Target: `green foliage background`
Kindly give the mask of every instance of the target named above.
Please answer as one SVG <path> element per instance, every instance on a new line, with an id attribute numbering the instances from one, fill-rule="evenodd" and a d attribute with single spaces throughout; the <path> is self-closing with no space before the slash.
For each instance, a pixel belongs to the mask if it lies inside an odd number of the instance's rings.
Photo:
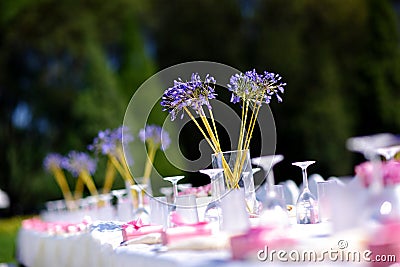
<path id="1" fill-rule="evenodd" d="M 44 173 L 41 162 L 49 151 L 64 154 L 71 150 L 84 150 L 99 130 L 116 127 L 122 123 L 125 108 L 136 89 L 148 78 L 159 70 L 177 63 L 196 60 L 217 61 L 245 71 L 252 68 L 280 73 L 288 84 L 283 104 L 272 104 L 278 135 L 277 153 L 285 155 L 285 161 L 275 170 L 278 181 L 289 179 L 300 180 L 298 170 L 291 167 L 289 162 L 315 158 L 318 162 L 311 171 L 327 176 L 351 175 L 354 163 L 362 159 L 347 151 L 344 144 L 348 137 L 381 132 L 400 133 L 400 73 L 398 1 L 380 0 L 263 0 L 242 1 L 238 0 L 171 0 L 118 0 L 112 1 L 68 0 L 3 0 L 0 4 L 0 186 L 11 196 L 12 207 L 4 213 L 15 214 L 37 211 L 45 201 L 60 198 L 61 194 L 51 176 Z M 28 110 L 29 122 L 18 126 L 12 118 L 21 107 Z M 156 165 L 162 173 L 171 174 L 176 171 L 162 156 L 158 156 Z M 105 163 L 101 161 L 95 179 L 100 185 Z M 183 137 L 182 148 L 188 151 L 194 145 Z M 150 119 L 159 123 L 165 115 L 160 113 Z M 194 184 L 198 183 L 194 174 L 188 174 Z M 253 139 L 252 149 L 257 150 L 258 141 Z M 116 187 L 123 185 L 118 181 Z"/>

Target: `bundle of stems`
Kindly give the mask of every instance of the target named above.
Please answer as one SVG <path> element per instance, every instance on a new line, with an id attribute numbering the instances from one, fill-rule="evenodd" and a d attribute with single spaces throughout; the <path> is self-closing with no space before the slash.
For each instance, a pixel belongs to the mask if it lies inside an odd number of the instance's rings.
<path id="1" fill-rule="evenodd" d="M 261 106 L 262 95 L 254 101 L 247 99 L 243 98 L 242 100 L 243 108 L 242 106 L 241 123 L 240 129 L 239 140 L 237 150 L 242 152 L 239 157 L 237 157 L 235 162 L 234 169 L 234 173 L 238 175 L 241 173 L 247 156 L 247 152 L 249 149 L 250 143 Z M 250 119 L 248 115 L 250 109 L 251 113 Z M 241 177 L 236 177 L 239 179 Z"/>
<path id="2" fill-rule="evenodd" d="M 226 184 L 228 189 L 239 188 L 240 172 L 240 170 L 236 170 L 236 173 L 232 171 L 222 152 L 218 135 L 215 121 L 212 110 L 211 108 L 207 108 L 211 119 L 211 124 L 210 124 L 201 105 L 196 111 L 200 118 L 202 124 L 199 123 L 191 112 L 187 107 L 184 107 L 184 110 L 195 124 L 202 134 L 208 143 L 215 154 L 220 154 L 225 176 Z"/>
<path id="3" fill-rule="evenodd" d="M 74 208 L 73 204 L 74 199 L 71 192 L 65 176 L 62 170 L 59 166 L 51 166 L 50 168 L 54 176 L 56 181 L 62 192 L 67 208 L 71 210 L 72 209 Z"/>

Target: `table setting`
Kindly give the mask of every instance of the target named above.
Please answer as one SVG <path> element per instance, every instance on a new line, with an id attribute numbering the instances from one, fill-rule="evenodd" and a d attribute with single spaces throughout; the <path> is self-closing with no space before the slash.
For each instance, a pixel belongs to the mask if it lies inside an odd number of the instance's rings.
<path id="1" fill-rule="evenodd" d="M 171 174 L 162 178 L 171 185 L 158 192 L 152 192 L 151 173 L 156 154 L 168 149 L 171 137 L 161 126 L 147 125 L 139 132 L 139 138 L 147 147 L 147 158 L 142 177 L 134 177 L 130 169 L 133 164 L 126 147 L 134 138 L 126 126 L 100 132 L 88 149 L 97 156 L 107 158 L 105 180 L 101 192 L 97 189 L 92 176 L 96 167 L 95 161 L 83 152 L 72 151 L 65 157 L 55 153 L 49 154 L 44 161 L 44 166 L 54 177 L 65 199 L 46 202 L 46 208 L 40 216 L 23 221 L 17 242 L 17 259 L 24 266 L 258 266 L 266 264 L 273 266 L 307 266 L 311 265 L 344 266 L 397 266 L 400 259 L 400 164 L 395 155 L 400 151 L 400 138 L 393 134 L 379 134 L 349 138 L 346 145 L 349 150 L 363 155 L 366 161 L 354 167 L 354 173 L 349 178 L 323 177 L 313 171 L 313 167 L 319 163 L 317 159 L 301 159 L 286 165 L 296 169 L 301 186 L 290 180 L 276 184 L 273 169 L 285 161 L 284 155 L 276 154 L 251 156 L 250 145 L 261 105 L 268 105 L 275 98 L 280 104 L 286 85 L 278 73 L 250 71 L 231 76 L 227 89 L 232 93 L 231 103 L 241 105 L 241 119 L 238 144 L 229 151 L 222 149 L 212 109 L 212 100 L 217 97 L 214 77 L 207 75 L 203 79 L 195 72 L 187 82 L 179 78 L 163 94 L 161 105 L 173 120 L 187 116 L 197 127 L 212 151 L 209 167 L 197 170 L 209 179 L 210 183 L 197 187 L 179 182 L 186 176 L 179 174 Z M 116 172 L 124 179 L 125 188 L 111 190 Z M 68 171 L 76 178 L 75 191 L 71 192 L 63 171 Z M 262 185 L 255 186 L 254 174 L 261 170 L 265 176 Z M 90 196 L 83 196 L 84 188 L 89 192 Z"/>

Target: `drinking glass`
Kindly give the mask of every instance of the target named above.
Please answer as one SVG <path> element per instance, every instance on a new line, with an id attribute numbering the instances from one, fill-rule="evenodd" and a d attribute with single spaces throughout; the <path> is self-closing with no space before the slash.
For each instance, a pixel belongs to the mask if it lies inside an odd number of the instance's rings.
<path id="1" fill-rule="evenodd" d="M 163 178 L 163 179 L 172 183 L 173 191 L 173 203 L 175 203 L 175 200 L 178 195 L 178 188 L 177 184 L 179 180 L 180 180 L 185 177 L 181 175 L 177 176 L 175 176 L 167 177 Z"/>
<path id="2" fill-rule="evenodd" d="M 393 146 L 378 148 L 376 151 L 378 154 L 384 157 L 385 157 L 386 161 L 388 161 L 394 158 L 395 155 L 399 152 L 400 152 L 400 145 L 396 145 L 398 146 Z"/>
<path id="3" fill-rule="evenodd" d="M 247 211 L 245 199 L 245 193 L 243 188 L 230 190 L 221 200 L 221 204 L 222 214 L 223 220 L 221 224 L 221 230 L 230 234 L 238 234 L 247 232 L 250 227 L 250 219 Z"/>
<path id="4" fill-rule="evenodd" d="M 163 225 L 163 226 L 165 230 L 168 226 L 168 205 L 167 198 L 165 197 L 154 197 L 150 199 L 150 215 L 151 223 L 154 224 L 159 225 Z"/>
<path id="5" fill-rule="evenodd" d="M 266 193 L 265 199 L 262 199 L 263 209 L 274 209 L 278 207 L 286 211 L 286 205 L 283 198 L 280 197 L 279 198 L 274 186 L 275 184 L 273 170 L 274 165 L 282 161 L 284 157 L 281 155 L 267 155 L 269 156 L 264 156 L 252 159 L 252 163 L 261 167 L 262 167 L 266 175 L 266 181 L 264 184 L 264 189 Z"/>
<path id="6" fill-rule="evenodd" d="M 328 181 L 318 182 L 317 185 L 317 193 L 319 208 L 320 221 L 322 222 L 331 220 L 332 216 L 332 211 L 331 196 L 333 188 L 332 187 L 336 186 L 336 182 L 331 180 L 332 181 Z"/>
<path id="7" fill-rule="evenodd" d="M 134 216 L 135 220 L 141 219 L 143 223 L 149 223 L 150 221 L 150 217 L 149 213 L 144 207 L 143 192 L 147 187 L 148 185 L 143 183 L 144 178 L 137 178 L 135 179 L 137 183 L 138 184 L 131 185 L 131 189 L 135 190 L 137 192 L 138 200 L 138 206 L 134 213 Z"/>
<path id="8" fill-rule="evenodd" d="M 284 226 L 288 224 L 288 216 L 286 206 L 283 195 L 283 188 L 275 186 L 274 176 L 273 171 L 273 166 L 284 159 L 283 155 L 269 155 L 251 159 L 252 163 L 259 166 L 263 168 L 266 176 L 266 181 L 264 185 L 263 191 L 265 191 L 265 197 L 262 201 L 262 211 L 260 215 L 260 223 L 266 225 L 279 225 Z M 280 194 L 277 192 L 281 189 Z"/>
<path id="9" fill-rule="evenodd" d="M 198 215 L 196 201 L 196 196 L 192 194 L 188 194 L 190 195 L 183 195 L 175 197 L 176 215 L 177 213 L 184 224 L 193 224 L 198 223 L 199 220 Z"/>
<path id="10" fill-rule="evenodd" d="M 362 153 L 367 160 L 371 162 L 373 169 L 372 176 L 372 180 L 368 188 L 367 194 L 365 195 L 360 208 L 363 212 L 360 217 L 361 224 L 371 220 L 377 222 L 384 221 L 387 216 L 382 210 L 386 202 L 387 203 L 393 204 L 397 201 L 391 199 L 390 194 L 387 193 L 384 187 L 383 178 L 381 167 L 381 159 L 379 155 L 384 155 L 386 159 L 392 157 L 392 155 L 397 149 L 393 148 L 393 152 L 389 147 L 396 147 L 399 142 L 399 138 L 392 134 L 386 133 L 365 136 L 353 137 L 347 140 L 347 148 L 352 151 Z M 380 148 L 388 148 L 383 150 Z"/>
<path id="11" fill-rule="evenodd" d="M 159 191 L 160 191 L 160 193 L 164 195 L 167 199 L 167 201 L 168 203 L 172 203 L 173 199 L 172 200 L 173 188 L 171 187 L 161 187 Z"/>
<path id="12" fill-rule="evenodd" d="M 219 226 L 222 222 L 222 211 L 220 205 L 220 199 L 225 192 L 225 187 L 222 173 L 223 171 L 222 167 L 217 169 L 203 169 L 198 172 L 205 174 L 209 176 L 211 181 L 212 201 L 207 205 L 204 215 L 204 220 L 211 222 L 218 222 Z"/>
<path id="13" fill-rule="evenodd" d="M 120 189 L 118 190 L 114 190 L 110 192 L 117 198 L 116 213 L 116 219 L 120 221 L 128 221 L 132 219 L 132 207 L 131 200 L 132 198 L 128 196 L 128 192 L 129 190 L 124 189 Z"/>
<path id="14" fill-rule="evenodd" d="M 303 185 L 303 189 L 297 201 L 296 206 L 296 216 L 298 224 L 314 224 L 319 222 L 319 216 L 318 203 L 315 196 L 311 193 L 308 186 L 307 167 L 310 165 L 315 163 L 315 161 L 304 161 L 302 162 L 296 162 L 292 163 L 292 165 L 300 167 L 302 170 Z"/>
<path id="15" fill-rule="evenodd" d="M 380 171 L 380 167 L 381 161 L 377 149 L 385 147 L 391 146 L 399 142 L 398 138 L 392 134 L 386 133 L 377 134 L 366 136 L 352 137 L 347 140 L 347 148 L 352 151 L 358 152 L 363 154 L 366 159 L 372 163 L 374 169 L 373 174 L 372 181 L 369 187 L 369 190 L 374 197 L 375 197 L 381 193 L 383 188 L 383 182 L 382 175 Z"/>
<path id="16" fill-rule="evenodd" d="M 232 151 L 228 151 L 224 152 L 216 153 L 212 155 L 212 164 L 213 168 L 224 168 L 224 177 L 228 189 L 233 189 L 239 187 L 244 189 L 246 202 L 246 206 L 249 214 L 257 214 L 258 210 L 258 202 L 257 204 L 255 189 L 253 173 L 250 158 L 250 154 L 249 150 L 236 150 Z"/>

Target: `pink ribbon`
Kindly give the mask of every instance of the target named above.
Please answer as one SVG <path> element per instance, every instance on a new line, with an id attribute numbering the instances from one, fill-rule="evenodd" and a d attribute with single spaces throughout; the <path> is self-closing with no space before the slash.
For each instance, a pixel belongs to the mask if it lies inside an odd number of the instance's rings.
<path id="1" fill-rule="evenodd" d="M 140 218 L 137 220 L 135 220 L 122 225 L 122 231 L 123 241 L 126 241 L 134 238 L 140 236 L 153 233 L 162 233 L 163 231 L 163 226 L 161 225 L 154 225 L 144 224 Z"/>
<path id="2" fill-rule="evenodd" d="M 163 238 L 163 244 L 171 243 L 182 240 L 195 237 L 204 236 L 208 236 L 212 234 L 212 230 L 208 222 L 199 222 L 190 224 L 184 222 L 177 212 L 173 212 L 170 216 L 170 220 L 175 227 L 169 228 L 167 229 Z"/>

